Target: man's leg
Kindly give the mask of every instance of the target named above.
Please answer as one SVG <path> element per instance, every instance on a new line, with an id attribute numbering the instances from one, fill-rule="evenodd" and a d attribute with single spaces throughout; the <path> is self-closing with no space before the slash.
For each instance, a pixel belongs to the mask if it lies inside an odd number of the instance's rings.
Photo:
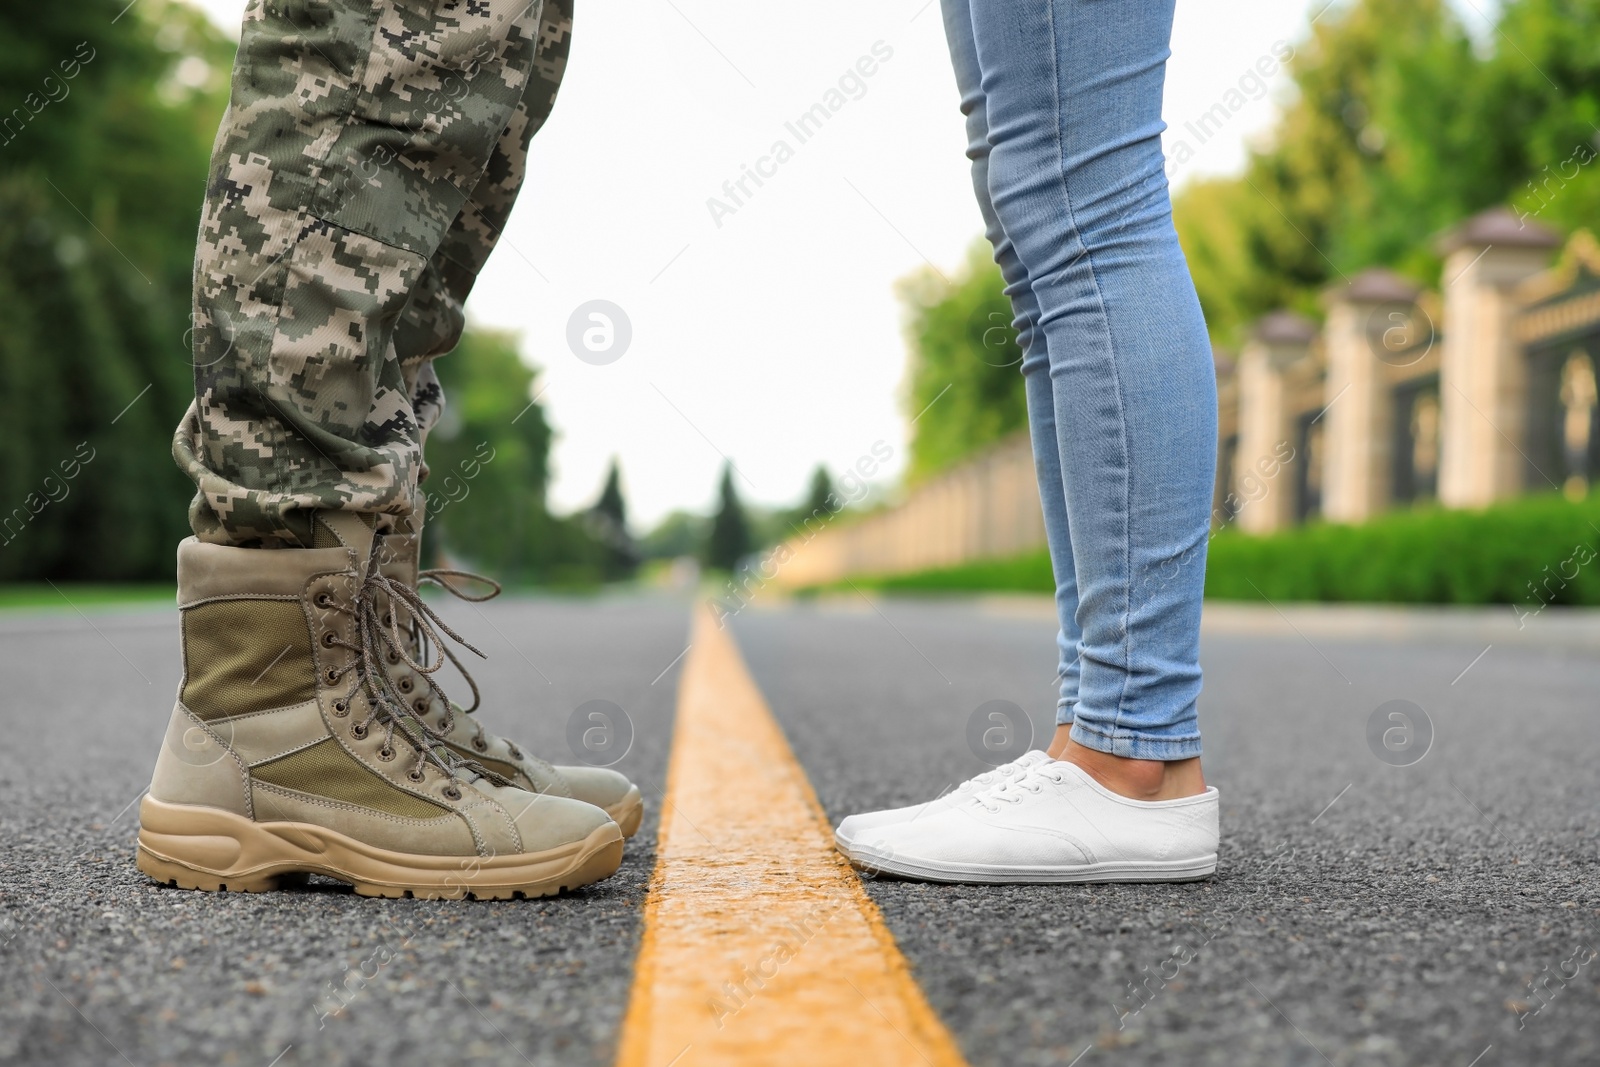
<path id="1" fill-rule="evenodd" d="M 529 144 L 551 113 L 565 71 L 572 32 L 573 0 L 544 0 L 538 29 L 533 66 L 520 101 L 496 142 L 487 167 L 429 261 L 398 324 L 393 341 L 422 442 L 441 415 L 444 401 L 431 361 L 455 349 L 465 325 L 464 304 L 506 224 L 524 180 Z M 414 514 L 410 529 L 419 536 L 425 516 L 421 507 Z"/>
<path id="2" fill-rule="evenodd" d="M 347 0 L 292 11 L 256 0 L 247 11 L 229 109 L 219 132 L 202 216 L 195 274 L 194 352 L 197 398 L 175 436 L 174 455 L 198 485 L 190 520 L 201 541 L 249 547 L 309 547 L 317 510 L 348 510 L 403 519 L 416 507 L 421 435 L 394 340 L 400 318 L 485 171 L 522 98 L 533 65 L 541 3 L 515 0 L 370 3 Z"/>
<path id="3" fill-rule="evenodd" d="M 389 674 L 379 663 L 418 665 L 396 636 L 392 615 L 402 603 L 425 628 L 438 617 L 378 566 L 387 527 L 415 509 L 421 436 L 393 339 L 399 317 L 484 170 L 526 87 L 539 18 L 539 0 L 334 0 L 294 6 L 254 1 L 246 16 L 229 107 L 215 149 L 197 252 L 195 318 L 196 401 L 175 436 L 174 454 L 199 487 L 190 515 L 196 534 L 178 549 L 178 584 L 183 623 L 184 680 L 140 815 L 138 866 L 161 882 L 192 888 L 261 890 L 310 871 L 331 875 L 372 896 L 541 896 L 608 877 L 621 862 L 622 834 L 607 813 L 587 802 L 526 792 L 451 754 L 416 712 L 413 680 Z"/>
<path id="4" fill-rule="evenodd" d="M 523 182 L 530 141 L 550 115 L 566 65 L 572 26 L 572 0 L 546 0 L 541 16 L 533 70 L 517 108 L 498 139 L 490 163 L 426 267 L 395 331 L 394 344 L 422 444 L 440 416 L 445 402 L 432 362 L 456 347 L 464 327 L 464 303 L 501 234 Z M 389 665 L 396 682 L 419 694 L 415 710 L 459 755 L 480 761 L 520 786 L 541 794 L 575 798 L 606 810 L 628 837 L 642 825 L 643 803 L 639 789 L 619 772 L 600 767 L 551 765 L 512 741 L 492 733 L 433 690 L 428 678 L 402 662 Z M 421 502 L 384 539 L 380 563 L 390 577 L 415 589 L 426 508 Z M 427 478 L 427 466 L 422 462 L 418 480 Z M 402 621 L 410 618 L 402 605 L 399 609 Z"/>

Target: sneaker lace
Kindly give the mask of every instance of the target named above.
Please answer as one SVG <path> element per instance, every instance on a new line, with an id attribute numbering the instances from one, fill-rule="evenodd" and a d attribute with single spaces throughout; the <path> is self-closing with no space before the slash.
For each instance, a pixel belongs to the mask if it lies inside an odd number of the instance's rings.
<path id="1" fill-rule="evenodd" d="M 956 792 L 970 794 L 984 791 L 1001 784 L 1003 780 L 1018 774 L 1022 769 L 1017 761 L 1011 761 L 969 779 L 958 786 Z"/>
<path id="2" fill-rule="evenodd" d="M 354 669 L 358 687 L 344 698 L 346 704 L 355 691 L 365 691 L 369 713 L 351 728 L 363 737 L 375 720 L 385 728 L 383 751 L 393 752 L 393 739 L 398 732 L 418 755 L 410 776 L 418 780 L 429 763 L 453 778 L 462 769 L 501 785 L 511 784 L 510 780 L 473 760 L 464 757 L 443 743 L 452 722 L 448 714 L 443 728 L 437 731 L 411 709 L 390 675 L 379 663 L 380 654 L 405 664 L 420 675 L 448 709 L 452 706 L 433 676 L 449 658 L 467 679 L 477 697 L 477 687 L 448 646 L 439 637 L 440 632 L 482 658 L 483 653 L 450 627 L 420 596 L 416 590 L 383 574 L 376 563 L 376 552 L 349 608 L 333 603 L 326 606 L 353 614 L 357 640 L 354 644 L 335 637 L 330 642 L 356 651 L 357 659 L 331 673 L 336 678 Z M 417 658 L 411 654 L 412 644 L 397 623 L 393 606 L 402 604 L 411 617 L 410 627 L 419 637 Z M 443 654 L 429 661 L 426 651 L 429 643 Z"/>
<path id="3" fill-rule="evenodd" d="M 999 811 L 1001 803 L 1021 803 L 1025 794 L 1037 794 L 1041 792 L 1046 781 L 1060 785 L 1066 778 L 1047 763 L 1033 765 L 1025 769 L 1024 773 L 974 795 L 973 800 L 991 813 Z"/>

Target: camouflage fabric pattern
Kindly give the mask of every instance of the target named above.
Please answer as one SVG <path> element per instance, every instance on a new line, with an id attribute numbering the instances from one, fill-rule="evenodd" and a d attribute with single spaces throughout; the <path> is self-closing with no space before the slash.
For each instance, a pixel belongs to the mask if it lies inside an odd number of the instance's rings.
<path id="1" fill-rule="evenodd" d="M 423 273 L 397 327 L 393 341 L 416 419 L 420 448 L 443 413 L 445 399 L 431 362 L 456 347 L 465 325 L 464 303 L 499 238 L 523 183 L 530 141 L 550 116 L 564 74 L 570 45 L 573 0 L 544 0 L 533 69 L 519 105 L 498 140 L 485 172 Z M 415 572 L 427 508 L 420 503 L 402 516 L 384 517 L 378 525 L 387 533 L 379 549 L 383 563 L 401 562 Z M 426 461 L 420 457 L 419 483 L 427 478 Z"/>
<path id="2" fill-rule="evenodd" d="M 381 529 L 416 530 L 423 438 L 443 405 L 429 361 L 453 347 L 462 329 L 462 304 L 500 234 L 522 181 L 529 139 L 548 114 L 565 64 L 571 21 L 570 0 L 253 0 L 247 9 L 228 107 L 215 145 L 197 248 L 192 342 L 197 396 L 174 437 L 174 457 L 198 485 L 189 519 L 200 540 L 246 547 L 310 547 L 316 510 L 349 510 L 373 515 Z"/>
<path id="3" fill-rule="evenodd" d="M 485 171 L 427 267 L 396 329 L 395 344 L 423 438 L 438 420 L 444 403 L 430 361 L 456 347 L 464 327 L 464 301 L 500 237 L 523 182 L 530 141 L 550 116 L 565 70 L 572 26 L 572 0 L 544 0 L 533 67 L 521 101 L 498 139 Z"/>

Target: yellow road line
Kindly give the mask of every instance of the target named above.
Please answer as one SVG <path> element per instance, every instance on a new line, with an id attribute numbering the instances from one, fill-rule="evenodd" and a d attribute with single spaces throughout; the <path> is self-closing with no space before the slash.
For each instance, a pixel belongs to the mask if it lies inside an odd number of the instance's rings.
<path id="1" fill-rule="evenodd" d="M 851 1062 L 959 1067 L 966 1061 L 928 1004 L 876 908 L 832 845 L 831 829 L 804 774 L 730 639 L 705 606 L 696 609 L 692 646 L 680 683 L 675 733 L 658 846 L 658 860 L 645 909 L 643 937 L 617 1067 L 674 1067 Z"/>

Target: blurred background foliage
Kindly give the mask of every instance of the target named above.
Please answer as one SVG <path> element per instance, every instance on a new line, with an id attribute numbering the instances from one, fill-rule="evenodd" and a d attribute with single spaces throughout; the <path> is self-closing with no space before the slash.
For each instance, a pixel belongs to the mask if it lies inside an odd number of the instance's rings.
<path id="1" fill-rule="evenodd" d="M 912 355 L 908 381 L 907 416 L 912 419 L 907 482 L 915 483 L 963 459 L 967 455 L 1027 426 L 1020 351 L 1012 324 L 1011 307 L 986 239 L 973 244 L 961 269 L 950 277 L 926 267 L 900 282 L 899 293 L 906 312 L 907 349 Z"/>
<path id="2" fill-rule="evenodd" d="M 0 497 L 5 544 L 0 549 L 0 578 L 161 579 L 172 574 L 174 542 L 187 531 L 185 510 L 191 487 L 169 458 L 168 440 L 192 393 L 190 361 L 186 351 L 193 246 L 210 142 L 225 98 L 232 48 L 199 13 L 184 6 L 153 0 L 121 18 L 117 31 L 85 37 L 84 25 L 111 25 L 123 4 L 104 0 L 84 0 L 70 5 L 8 5 L 0 10 L 0 99 L 9 110 L 0 116 Z"/>
<path id="3" fill-rule="evenodd" d="M 226 103 L 234 46 L 197 10 L 173 0 L 147 0 L 125 11 L 126 0 L 86 0 L 74 5 L 12 5 L 0 11 L 0 99 L 18 104 L 0 133 L 0 347 L 0 499 L 14 510 L 0 550 L 0 580 L 169 580 L 192 486 L 170 460 L 168 441 L 193 392 L 188 333 L 193 250 L 212 139 Z M 484 566 L 511 581 L 593 582 L 608 574 L 606 550 L 579 521 L 551 517 L 545 506 L 551 433 L 542 408 L 529 404 L 536 372 L 523 364 L 512 335 L 469 329 L 458 350 L 437 365 L 450 397 L 445 420 L 429 441 L 428 551 Z"/>
<path id="4" fill-rule="evenodd" d="M 233 45 L 197 11 L 175 0 L 83 0 L 71 5 L 10 5 L 0 10 L 0 103 L 14 110 L 0 115 L 0 509 L 0 580 L 170 580 L 191 487 L 169 460 L 169 435 L 193 393 L 187 337 L 193 245 L 211 141 L 226 98 Z M 1562 231 L 1594 220 L 1600 207 L 1600 167 L 1594 166 L 1600 99 L 1600 0 L 1505 0 L 1495 29 L 1472 34 L 1444 0 L 1348 0 L 1319 18 L 1288 65 L 1292 88 L 1275 127 L 1237 176 L 1192 181 L 1175 197 L 1174 216 L 1216 344 L 1236 345 L 1255 318 L 1282 306 L 1316 316 L 1324 287 L 1371 264 L 1387 265 L 1428 286 L 1439 282 L 1432 236 L 1475 211 L 1501 202 Z M 692 555 L 721 568 L 795 533 L 810 515 L 842 509 L 823 469 L 795 509 L 749 507 L 726 474 L 712 516 L 677 511 L 635 541 L 627 527 L 623 474 L 613 469 L 592 510 L 563 519 L 545 508 L 551 431 L 542 407 L 528 405 L 537 372 L 520 360 L 515 336 L 470 329 L 459 350 L 438 365 L 452 402 L 430 444 L 429 517 L 438 550 L 516 580 L 569 583 L 628 577 L 641 562 Z M 1026 425 L 1019 354 L 999 276 L 982 241 L 951 276 L 926 269 L 900 283 L 910 357 L 904 404 L 912 427 L 906 482 L 917 483 Z"/>
<path id="5" fill-rule="evenodd" d="M 170 435 L 194 394 L 188 337 L 193 251 L 212 141 L 227 100 L 234 45 L 197 10 L 177 0 L 82 0 L 70 5 L 8 5 L 0 9 L 0 103 L 15 110 L 0 114 L 0 582 L 172 581 L 175 543 L 187 534 L 186 509 L 193 487 L 170 459 Z M 520 358 L 516 335 L 470 327 L 456 351 L 435 365 L 450 401 L 428 444 L 426 556 L 484 568 L 509 582 L 582 585 L 631 577 L 644 559 L 698 557 L 723 567 L 788 535 L 799 511 L 747 508 L 726 479 L 715 518 L 675 512 L 637 544 L 628 529 L 623 474 L 613 466 L 594 506 L 574 516 L 554 517 L 546 507 L 552 430 L 533 393 L 537 371 Z"/>
<path id="6" fill-rule="evenodd" d="M 1269 148 L 1251 154 L 1242 176 L 1196 183 L 1175 201 L 1175 216 L 1215 338 L 1235 345 L 1254 318 L 1281 306 L 1315 316 L 1321 289 L 1370 265 L 1387 265 L 1425 285 L 1438 285 L 1440 264 L 1430 238 L 1472 213 L 1505 202 L 1525 216 L 1564 231 L 1592 222 L 1600 205 L 1600 168 L 1594 167 L 1600 100 L 1600 5 L 1596 0 L 1506 0 L 1495 30 L 1474 40 L 1453 8 L 1440 0 L 1360 0 L 1320 20 L 1289 66 L 1298 95 L 1286 109 Z"/>
<path id="7" fill-rule="evenodd" d="M 531 402 L 537 373 L 520 358 L 514 333 L 476 328 L 467 330 L 456 350 L 434 363 L 448 400 L 441 421 L 428 436 L 426 455 L 428 473 L 421 486 L 426 507 L 424 550 L 427 565 L 458 561 L 481 567 L 504 582 L 584 586 L 610 576 L 606 545 L 595 537 L 581 517 L 554 517 L 545 506 L 552 434 L 541 405 Z"/>
<path id="8" fill-rule="evenodd" d="M 1293 89 L 1267 142 L 1251 152 L 1241 175 L 1191 181 L 1174 198 L 1174 218 L 1215 343 L 1233 347 L 1258 317 L 1281 307 L 1319 318 L 1322 289 L 1368 266 L 1385 265 L 1426 286 L 1438 286 L 1440 265 L 1431 238 L 1484 207 L 1508 203 L 1525 216 L 1565 232 L 1600 218 L 1600 32 L 1600 0 L 1504 0 L 1495 26 L 1470 35 L 1457 10 L 1442 0 L 1349 0 L 1322 14 L 1287 66 Z M 1026 423 L 1017 365 L 999 347 L 1014 335 L 991 331 L 995 312 L 1010 318 L 998 274 L 980 245 L 962 273 L 948 279 L 926 270 L 902 283 L 911 358 L 905 409 L 910 417 L 928 408 L 913 428 L 909 466 L 912 479 L 925 478 Z M 1199 112 L 1208 102 L 1187 102 L 1178 112 Z"/>

